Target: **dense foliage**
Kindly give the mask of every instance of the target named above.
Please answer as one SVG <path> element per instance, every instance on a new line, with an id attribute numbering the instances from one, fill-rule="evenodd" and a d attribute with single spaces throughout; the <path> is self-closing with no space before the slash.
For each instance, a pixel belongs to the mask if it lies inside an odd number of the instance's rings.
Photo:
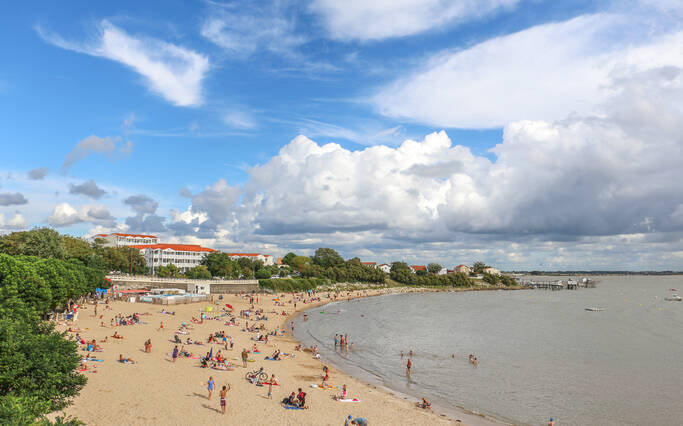
<path id="1" fill-rule="evenodd" d="M 230 279 L 250 279 L 255 277 L 260 279 L 278 275 L 280 271 L 276 265 L 265 266 L 261 260 L 254 260 L 247 258 L 231 259 L 226 253 L 220 252 L 212 252 L 203 258 L 202 262 L 202 266 L 206 267 L 212 277 L 218 277 Z"/>
<path id="2" fill-rule="evenodd" d="M 269 289 L 278 292 L 295 292 L 306 291 L 328 283 L 327 280 L 318 278 L 307 278 L 302 279 L 267 279 L 259 280 L 259 284 L 261 288 Z"/>
<path id="3" fill-rule="evenodd" d="M 394 262 L 391 267 L 390 278 L 395 281 L 403 284 L 421 286 L 444 286 L 465 287 L 473 285 L 473 281 L 465 273 L 454 273 L 441 275 L 437 275 L 431 272 L 427 272 L 423 274 L 414 274 L 406 263 L 402 262 Z"/>
<path id="4" fill-rule="evenodd" d="M 85 266 L 106 272 L 115 271 L 127 273 L 142 274 L 146 272 L 146 264 L 144 258 L 137 249 L 126 247 L 113 248 L 103 246 L 104 240 L 96 240 L 93 244 L 81 239 L 61 234 L 49 228 L 39 228 L 28 231 L 16 232 L 0 237 L 0 253 L 16 256 L 34 256 L 40 258 L 47 258 L 73 261 Z"/>
<path id="5" fill-rule="evenodd" d="M 12 256 L 2 253 L 0 257 L 0 424 L 49 424 L 44 415 L 67 406 L 85 384 L 86 378 L 75 371 L 79 361 L 75 343 L 65 339 L 63 334 L 56 332 L 52 324 L 41 321 L 40 316 L 58 306 L 64 306 L 68 301 L 94 291 L 96 287 L 105 287 L 104 272 L 83 265 L 78 259 L 64 260 L 31 256 Z M 18 252 L 38 254 L 45 256 L 56 255 L 65 256 L 56 243 L 57 239 L 53 239 L 47 250 L 22 250 Z M 76 420 L 59 420 L 60 424 L 79 424 Z"/>
<path id="6" fill-rule="evenodd" d="M 482 279 L 487 283 L 493 285 L 498 285 L 500 284 L 506 286 L 514 286 L 518 285 L 517 281 L 512 277 L 507 275 L 497 274 L 488 274 L 484 273 Z"/>

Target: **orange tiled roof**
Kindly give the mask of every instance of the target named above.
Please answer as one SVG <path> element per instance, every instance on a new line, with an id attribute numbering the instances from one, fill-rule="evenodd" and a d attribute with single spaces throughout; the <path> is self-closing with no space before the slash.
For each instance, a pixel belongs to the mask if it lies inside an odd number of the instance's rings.
<path id="1" fill-rule="evenodd" d="M 422 270 L 427 271 L 426 266 L 422 265 L 411 265 L 411 266 L 415 271 Z"/>

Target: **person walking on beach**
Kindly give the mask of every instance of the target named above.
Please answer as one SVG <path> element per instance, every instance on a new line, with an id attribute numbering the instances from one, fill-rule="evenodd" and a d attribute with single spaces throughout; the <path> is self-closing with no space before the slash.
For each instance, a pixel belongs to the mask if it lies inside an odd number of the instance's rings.
<path id="1" fill-rule="evenodd" d="M 412 366 L 412 361 L 409 357 L 406 366 L 406 376 L 410 377 L 411 370 Z"/>
<path id="2" fill-rule="evenodd" d="M 548 421 L 548 426 L 554 426 L 555 422 L 554 424 L 554 418 L 550 418 L 549 423 Z"/>
<path id="3" fill-rule="evenodd" d="M 268 389 L 268 393 L 267 398 L 272 400 L 272 388 L 274 379 L 274 375 L 272 375 L 269 384 Z"/>
<path id="4" fill-rule="evenodd" d="M 173 350 L 172 355 L 172 361 L 175 362 L 178 356 L 178 352 L 179 352 L 177 345 L 176 345 Z"/>
<path id="5" fill-rule="evenodd" d="M 215 385 L 214 380 L 212 376 L 210 376 L 208 382 L 207 381 L 208 398 L 206 399 L 210 400 L 211 399 L 213 390 Z"/>
<path id="6" fill-rule="evenodd" d="M 225 384 L 219 394 L 220 396 L 220 405 L 223 416 L 224 415 L 226 411 L 226 397 L 227 393 L 230 389 L 230 384 L 228 384 L 226 388 Z"/>

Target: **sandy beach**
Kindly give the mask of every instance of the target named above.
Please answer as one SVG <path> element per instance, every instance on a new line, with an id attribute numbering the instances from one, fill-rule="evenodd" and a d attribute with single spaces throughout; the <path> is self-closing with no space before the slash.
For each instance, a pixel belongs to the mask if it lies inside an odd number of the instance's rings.
<path id="1" fill-rule="evenodd" d="M 311 388 L 311 384 L 321 382 L 324 360 L 314 359 L 310 352 L 295 351 L 297 343 L 290 335 L 289 323 L 297 312 L 332 301 L 326 293 L 317 293 L 321 301 L 310 303 L 298 302 L 295 310 L 290 294 L 279 299 L 285 306 L 276 306 L 277 295 L 258 294 L 253 308 L 262 309 L 269 320 L 255 322 L 264 324 L 267 331 L 287 329 L 287 333 L 280 337 L 269 337 L 268 344 L 251 340 L 255 333 L 243 331 L 245 323 L 254 324 L 254 320 L 236 319 L 238 326 L 225 326 L 226 316 L 219 320 L 207 319 L 201 324 L 191 322 L 193 317 L 198 318 L 208 303 L 200 303 L 164 306 L 166 310 L 175 311 L 175 315 L 161 314 L 162 306 L 143 303 L 111 302 L 107 310 L 104 304 L 98 304 L 98 316 L 94 317 L 94 304 L 81 309 L 77 322 L 57 326 L 62 331 L 75 326 L 83 330 L 79 335 L 86 340 L 95 338 L 104 351 L 93 354 L 103 362 L 88 362 L 88 383 L 66 412 L 90 425 L 197 424 L 212 424 L 218 421 L 230 424 L 341 425 L 349 415 L 364 417 L 373 425 L 423 424 L 427 425 L 452 424 L 486 425 L 494 422 L 464 412 L 449 416 L 416 408 L 414 402 L 355 379 L 330 366 L 330 385 L 347 385 L 349 397 L 361 399 L 358 403 L 336 401 L 331 397 L 339 392 Z M 219 350 L 236 365 L 234 371 L 220 371 L 200 367 L 200 360 L 180 357 L 172 363 L 173 334 L 184 321 L 193 328 L 188 335 L 178 335 L 184 341 L 189 337 L 204 345 L 186 345 L 185 349 L 197 357 L 204 356 L 212 347 L 214 356 Z M 268 386 L 259 387 L 245 380 L 245 372 L 261 368 L 269 374 L 276 374 L 280 386 L 273 386 L 273 400 L 267 398 Z M 211 317 L 221 314 L 220 308 L 230 303 L 236 316 L 250 307 L 248 298 L 237 295 L 224 295 L 220 305 L 213 304 L 213 312 L 206 313 Z M 307 393 L 305 410 L 289 410 L 282 407 L 281 400 L 299 388 Z M 222 344 L 206 344 L 208 335 L 222 330 L 234 340 L 234 349 L 226 351 Z M 137 312 L 143 324 L 110 327 L 110 321 L 117 313 L 126 316 Z M 226 383 L 232 387 L 227 396 L 227 413 L 221 415 L 218 392 Z M 240 357 L 242 349 L 251 349 L 255 342 L 262 353 L 248 355 L 253 361 L 244 369 Z M 281 361 L 270 361 L 263 359 L 277 350 L 296 355 Z M 352 297 L 364 297 L 385 294 L 387 290 L 353 292 Z M 207 399 L 207 382 L 212 375 L 217 385 L 211 400 Z M 119 353 L 135 360 L 135 364 L 118 363 Z M 151 339 L 151 353 L 144 352 L 144 341 Z M 118 332 L 124 339 L 112 339 L 113 332 Z M 163 321 L 164 329 L 158 329 Z"/>

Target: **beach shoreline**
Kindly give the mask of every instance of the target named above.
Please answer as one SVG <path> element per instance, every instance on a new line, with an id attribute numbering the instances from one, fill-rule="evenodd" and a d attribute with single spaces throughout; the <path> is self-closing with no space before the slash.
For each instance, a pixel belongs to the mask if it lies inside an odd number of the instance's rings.
<path id="1" fill-rule="evenodd" d="M 91 425 L 166 423 L 171 424 L 201 424 L 221 418 L 215 397 L 212 403 L 204 397 L 207 377 L 213 374 L 218 388 L 225 382 L 230 384 L 228 414 L 225 419 L 240 424 L 338 424 L 349 415 L 366 417 L 373 424 L 484 424 L 492 423 L 464 411 L 455 416 L 444 416 L 440 413 L 418 409 L 413 402 L 405 399 L 390 390 L 364 382 L 330 364 L 330 382 L 337 385 L 347 384 L 351 395 L 362 400 L 357 404 L 345 404 L 331 400 L 332 392 L 310 388 L 310 383 L 320 383 L 323 360 L 316 360 L 307 352 L 294 351 L 299 343 L 290 332 L 291 321 L 305 310 L 322 306 L 334 301 L 327 293 L 315 293 L 322 300 L 311 303 L 298 302 L 296 310 L 290 302 L 278 307 L 273 300 L 284 294 L 287 302 L 292 298 L 291 293 L 256 294 L 255 308 L 263 308 L 269 318 L 264 322 L 268 330 L 286 329 L 285 336 L 272 338 L 267 344 L 253 342 L 251 333 L 240 332 L 246 320 L 238 319 L 240 327 L 226 327 L 222 321 L 205 320 L 202 324 L 191 324 L 191 317 L 198 317 L 205 305 L 200 303 L 166 306 L 118 301 L 112 303 L 106 312 L 103 304 L 97 305 L 104 319 L 92 316 L 93 304 L 80 311 L 80 319 L 71 326 L 83 328 L 82 337 L 100 342 L 117 330 L 125 339 L 110 339 L 102 344 L 104 352 L 95 354 L 104 361 L 91 363 L 91 370 L 84 372 L 90 381 L 64 412 Z M 198 368 L 198 361 L 183 358 L 173 363 L 169 354 L 173 347 L 172 336 L 182 321 L 194 326 L 190 338 L 206 341 L 205 336 L 217 330 L 226 330 L 235 342 L 235 349 L 224 353 L 235 362 L 242 348 L 250 348 L 256 343 L 262 352 L 248 369 L 264 367 L 267 372 L 277 374 L 282 386 L 275 387 L 272 401 L 265 398 L 267 388 L 258 388 L 244 379 L 244 370 L 240 365 L 231 373 Z M 310 409 L 301 411 L 283 410 L 278 401 L 298 387 L 304 388 Z M 380 289 L 357 290 L 342 299 L 404 293 L 447 290 L 392 287 Z M 109 322 L 114 314 L 128 315 L 138 312 L 146 324 L 109 327 Z M 232 305 L 236 314 L 250 306 L 244 295 L 224 295 L 220 305 L 211 305 L 215 310 L 227 303 Z M 263 361 L 263 357 L 276 349 L 293 354 L 297 357 L 279 362 Z M 187 346 L 188 350 L 200 355 L 212 348 L 215 355 L 222 345 L 205 344 L 199 347 Z M 119 353 L 136 360 L 137 364 L 125 365 L 117 362 Z M 143 341 L 152 338 L 153 350 L 148 354 L 142 349 Z M 162 309 L 175 311 L 175 315 L 161 314 Z M 58 329 L 64 331 L 69 325 L 59 325 Z M 160 322 L 164 322 L 164 329 L 158 330 Z"/>
<path id="2" fill-rule="evenodd" d="M 297 322 L 303 316 L 306 311 L 349 300 L 355 300 L 364 298 L 413 293 L 440 292 L 498 291 L 523 290 L 523 287 L 492 287 L 483 288 L 462 288 L 447 289 L 399 287 L 392 287 L 398 291 L 389 291 L 378 294 L 364 295 L 352 295 L 347 299 L 327 301 L 315 305 L 311 304 L 304 310 L 298 310 L 287 317 L 286 323 L 293 321 Z M 444 407 L 437 403 L 432 403 L 433 412 L 458 423 L 475 426 L 508 425 L 513 424 L 484 413 L 478 412 L 458 405 L 449 407 Z M 362 378 L 357 377 L 345 370 L 332 360 L 327 360 L 327 365 L 334 367 L 346 376 L 353 377 L 368 386 L 385 393 L 388 398 L 395 398 L 401 400 L 407 400 L 415 404 L 421 400 L 417 397 L 408 394 L 379 383 L 373 383 Z M 303 343 L 292 336 L 298 344 Z"/>

